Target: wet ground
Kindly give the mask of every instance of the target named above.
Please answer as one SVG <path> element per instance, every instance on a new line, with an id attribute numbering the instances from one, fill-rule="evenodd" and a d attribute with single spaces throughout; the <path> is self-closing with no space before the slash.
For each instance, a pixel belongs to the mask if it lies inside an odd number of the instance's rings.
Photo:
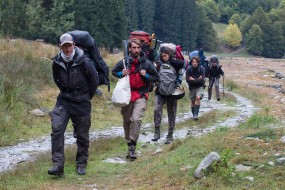
<path id="1" fill-rule="evenodd" d="M 237 99 L 237 104 L 233 106 L 227 106 L 227 105 L 213 100 L 209 102 L 205 97 L 202 101 L 199 115 L 201 115 L 211 111 L 214 109 L 231 110 L 236 111 L 237 115 L 227 119 L 219 122 L 214 125 L 201 129 L 197 128 L 193 128 L 193 126 L 185 126 L 184 128 L 175 130 L 174 133 L 174 139 L 181 139 L 187 137 L 187 135 L 196 136 L 206 134 L 214 130 L 218 127 L 233 127 L 246 120 L 250 116 L 258 109 L 253 106 L 250 100 L 233 93 L 227 92 L 233 95 Z M 0 172 L 3 172 L 12 169 L 22 162 L 34 161 L 39 153 L 50 151 L 51 147 L 50 136 L 46 136 L 27 142 L 20 143 L 16 145 L 3 148 L 0 149 Z M 90 135 L 90 141 L 100 138 L 111 138 L 124 135 L 123 127 L 113 127 L 110 129 L 98 131 L 93 131 Z M 144 132 L 140 134 L 139 141 L 145 143 L 164 143 L 165 138 L 167 134 L 165 133 L 161 134 L 161 139 L 157 142 L 152 142 L 151 140 L 153 137 L 153 124 L 145 124 L 141 127 Z M 185 113 L 177 115 L 177 123 L 189 120 L 192 116 L 192 113 Z M 67 145 L 74 144 L 76 141 L 72 133 L 65 133 L 65 144 Z M 104 161 L 109 162 L 113 162 L 124 163 L 124 160 L 117 158 L 111 158 Z M 167 122 L 167 118 L 164 118 L 162 122 L 165 123 Z"/>

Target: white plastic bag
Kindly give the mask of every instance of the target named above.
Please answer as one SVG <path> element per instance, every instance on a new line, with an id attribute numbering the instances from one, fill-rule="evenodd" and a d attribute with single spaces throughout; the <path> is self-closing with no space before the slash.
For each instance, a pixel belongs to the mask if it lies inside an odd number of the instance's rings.
<path id="1" fill-rule="evenodd" d="M 112 96 L 112 102 L 114 106 L 119 107 L 123 107 L 129 104 L 131 97 L 131 90 L 130 86 L 129 75 L 128 75 L 118 80 L 118 81 L 114 89 Z M 124 68 L 126 68 L 125 65 L 125 60 L 123 59 Z"/>

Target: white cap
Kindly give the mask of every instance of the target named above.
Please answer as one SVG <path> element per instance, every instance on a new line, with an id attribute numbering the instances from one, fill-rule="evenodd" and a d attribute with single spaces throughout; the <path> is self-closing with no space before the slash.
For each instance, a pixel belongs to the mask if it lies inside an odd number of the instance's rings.
<path id="1" fill-rule="evenodd" d="M 63 34 L 60 38 L 60 43 L 61 47 L 63 44 L 68 43 L 73 44 L 74 40 L 71 34 L 67 33 Z"/>

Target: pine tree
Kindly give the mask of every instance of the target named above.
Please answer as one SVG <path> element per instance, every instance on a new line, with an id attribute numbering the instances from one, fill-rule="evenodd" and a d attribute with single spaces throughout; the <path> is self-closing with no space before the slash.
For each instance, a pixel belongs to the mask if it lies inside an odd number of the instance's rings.
<path id="1" fill-rule="evenodd" d="M 126 38 L 126 28 L 125 5 L 125 0 L 113 0 L 97 1 L 94 7 L 94 0 L 75 0 L 75 28 L 81 30 L 85 30 L 89 32 L 95 40 L 98 46 L 101 47 L 112 48 L 121 46 L 121 41 Z"/>
<path id="2" fill-rule="evenodd" d="M 145 32 L 152 33 L 153 31 L 153 27 L 155 11 L 155 1 L 151 0 L 137 0 L 137 4 L 142 6 L 138 6 L 138 17 L 140 18 L 138 28 L 140 30 L 147 31 Z"/>
<path id="3" fill-rule="evenodd" d="M 270 20 L 268 16 L 265 12 L 262 7 L 258 7 L 254 12 L 252 15 L 252 19 L 254 24 L 256 24 L 260 26 L 263 31 L 265 27 L 266 28 L 271 21 Z"/>
<path id="4" fill-rule="evenodd" d="M 246 37 L 246 48 L 249 53 L 255 55 L 260 56 L 262 54 L 263 48 L 263 33 L 261 29 L 258 25 L 254 24 L 252 27 L 249 31 L 248 35 Z"/>
<path id="5" fill-rule="evenodd" d="M 125 0 L 125 5 L 126 9 L 125 10 L 125 14 L 127 18 L 127 31 L 128 33 L 132 31 L 140 29 L 139 28 L 138 22 L 139 24 L 138 15 L 138 7 L 135 0 Z"/>
<path id="6" fill-rule="evenodd" d="M 253 17 L 249 15 L 241 22 L 240 27 L 240 29 L 243 35 L 244 35 L 249 31 L 253 24 L 255 24 L 252 18 Z"/>
<path id="7" fill-rule="evenodd" d="M 60 35 L 74 28 L 74 11 L 73 7 L 74 1 L 72 0 L 54 0 L 52 4 L 51 10 L 48 13 L 46 22 L 42 24 L 44 25 L 42 26 L 43 30 L 43 34 L 45 38 L 46 39 L 50 42 L 55 43 L 57 43 Z"/>
<path id="8" fill-rule="evenodd" d="M 94 2 L 93 4 L 92 0 L 74 0 L 75 13 L 74 14 L 74 22 L 75 28 L 79 30 L 83 30 L 93 33 L 94 27 L 94 22 L 96 22 L 95 17 L 96 13 L 96 9 L 94 7 Z"/>
<path id="9" fill-rule="evenodd" d="M 220 19 L 220 12 L 218 8 L 218 6 L 214 0 L 205 0 L 198 2 L 198 5 L 203 9 L 204 9 L 206 14 L 211 21 L 214 22 L 218 22 Z"/>
<path id="10" fill-rule="evenodd" d="M 199 12 L 198 25 L 199 23 L 197 42 L 197 48 L 202 48 L 205 50 L 214 50 L 214 49 L 217 45 L 217 34 L 215 30 L 213 28 L 211 20 L 206 16 L 206 14 L 202 8 L 198 8 Z"/>
<path id="11" fill-rule="evenodd" d="M 232 15 L 229 21 L 229 24 L 238 24 L 236 25 L 240 26 L 241 20 L 241 18 L 239 14 L 237 13 L 236 13 Z"/>
<path id="12" fill-rule="evenodd" d="M 199 26 L 199 14 L 197 6 L 195 0 L 182 0 L 180 6 L 177 11 L 181 12 L 181 17 L 179 18 L 182 22 L 181 27 L 178 33 L 182 36 L 181 37 L 178 42 L 182 46 L 184 50 L 188 50 L 191 51 L 195 49 L 197 45 L 198 30 Z"/>
<path id="13" fill-rule="evenodd" d="M 110 29 L 112 33 L 112 38 L 111 36 L 112 42 L 109 47 L 112 49 L 114 47 L 121 47 L 122 43 L 122 40 L 127 38 L 127 31 L 126 18 L 124 14 L 125 10 L 124 1 L 120 0 L 118 0 L 111 3 L 111 9 L 115 10 L 112 12 L 112 19 L 114 19 L 109 21 L 113 24 L 110 25 Z"/>
<path id="14" fill-rule="evenodd" d="M 262 55 L 266 57 L 273 58 L 280 58 L 284 56 L 285 49 L 284 44 L 284 37 L 282 34 L 282 29 L 280 23 L 281 22 L 275 22 L 275 23 L 268 25 L 263 32 L 264 32 L 264 36 L 263 41 L 264 39 L 263 47 L 264 47 Z"/>
<path id="15" fill-rule="evenodd" d="M 159 38 L 164 42 L 170 42 L 181 45 L 184 50 L 192 50 L 196 48 L 197 38 L 198 35 L 199 19 L 198 20 L 199 15 L 197 10 L 197 6 L 194 0 L 183 0 L 179 1 L 171 0 L 157 0 L 156 8 L 155 21 L 155 32 Z"/>
<path id="16" fill-rule="evenodd" d="M 171 10 L 173 6 L 173 0 L 157 0 L 156 14 L 155 19 L 155 32 L 158 37 L 163 41 L 166 42 L 170 42 L 170 40 L 171 40 L 169 36 L 171 32 L 169 31 L 171 27 L 170 25 L 173 24 L 173 20 L 172 16 L 173 12 Z"/>
<path id="17" fill-rule="evenodd" d="M 42 26 L 46 21 L 46 19 L 47 11 L 46 11 L 44 6 L 43 5 L 43 1 L 35 0 L 30 0 L 26 7 L 27 19 L 28 26 L 27 31 L 27 37 L 31 39 L 33 39 L 42 38 L 43 34 Z"/>
<path id="18" fill-rule="evenodd" d="M 229 25 L 226 29 L 224 34 L 224 38 L 225 42 L 229 47 L 233 47 L 234 48 L 240 46 L 242 39 L 242 35 L 237 25 L 235 24 L 229 24 Z"/>
<path id="19" fill-rule="evenodd" d="M 25 10 L 26 6 L 28 0 L 1 0 L 0 5 L 0 25 L 1 29 L 6 36 L 14 36 L 23 37 L 25 36 L 26 26 L 26 14 Z"/>

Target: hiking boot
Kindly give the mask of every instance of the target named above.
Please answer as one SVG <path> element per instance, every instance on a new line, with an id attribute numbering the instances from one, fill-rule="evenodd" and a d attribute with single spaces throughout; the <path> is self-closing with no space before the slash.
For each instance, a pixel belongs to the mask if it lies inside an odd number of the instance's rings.
<path id="1" fill-rule="evenodd" d="M 83 166 L 78 166 L 77 169 L 77 173 L 80 175 L 85 175 L 86 173 L 85 167 Z"/>
<path id="2" fill-rule="evenodd" d="M 128 143 L 128 155 L 126 156 L 128 160 L 129 159 L 133 160 L 137 159 L 137 157 L 135 153 L 136 145 L 135 147 L 134 143 Z"/>
<path id="3" fill-rule="evenodd" d="M 158 141 L 159 138 L 160 140 L 160 126 L 155 126 L 154 137 L 154 138 L 150 140 L 154 141 Z"/>
<path id="4" fill-rule="evenodd" d="M 197 105 L 196 104 L 194 111 L 194 118 L 193 116 L 194 120 L 198 121 L 196 120 L 198 120 L 198 115 L 199 111 L 200 105 L 199 106 Z"/>
<path id="5" fill-rule="evenodd" d="M 173 134 L 171 133 L 169 133 L 166 138 L 165 144 L 171 144 L 173 141 Z"/>
<path id="6" fill-rule="evenodd" d="M 61 176 L 59 177 L 63 176 L 64 170 L 65 169 L 61 166 L 54 166 L 48 170 L 48 174 L 50 175 Z"/>
<path id="7" fill-rule="evenodd" d="M 220 101 L 220 98 L 217 98 L 217 101 Z"/>

